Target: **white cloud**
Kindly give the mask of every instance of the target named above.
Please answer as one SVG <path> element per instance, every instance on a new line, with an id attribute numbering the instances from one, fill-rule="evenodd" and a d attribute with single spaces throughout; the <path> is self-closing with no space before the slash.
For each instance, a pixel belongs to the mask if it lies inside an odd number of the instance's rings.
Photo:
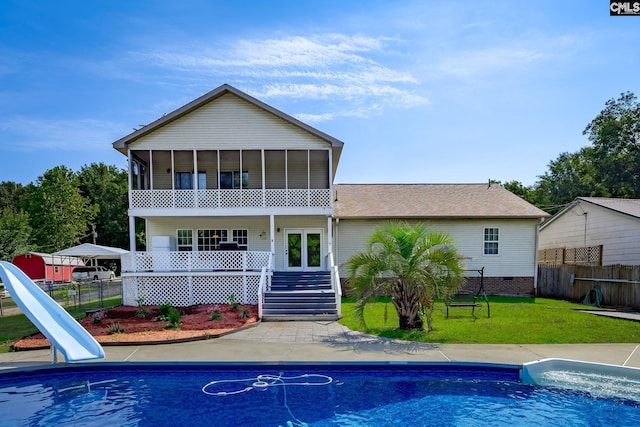
<path id="1" fill-rule="evenodd" d="M 193 45 L 148 53 L 135 53 L 133 57 L 160 68 L 176 71 L 194 80 L 201 76 L 210 80 L 211 76 L 231 82 L 241 79 L 248 80 L 251 94 L 264 99 L 279 97 L 307 101 L 332 99 L 344 108 L 339 112 L 326 113 L 314 111 L 301 112 L 296 116 L 310 118 L 314 121 L 329 120 L 339 116 L 369 117 L 379 113 L 386 108 L 410 108 L 428 103 L 428 99 L 419 93 L 419 81 L 413 74 L 382 62 L 392 55 L 395 62 L 398 58 L 392 54 L 394 39 L 382 37 L 369 37 L 361 35 L 348 36 L 343 34 L 331 33 L 311 36 L 287 36 L 280 38 L 242 40 L 214 49 L 206 48 L 194 50 Z"/>

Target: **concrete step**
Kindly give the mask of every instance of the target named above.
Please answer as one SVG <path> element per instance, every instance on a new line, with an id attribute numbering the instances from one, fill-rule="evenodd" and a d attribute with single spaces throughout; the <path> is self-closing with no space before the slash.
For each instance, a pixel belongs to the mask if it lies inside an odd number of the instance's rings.
<path id="1" fill-rule="evenodd" d="M 334 321 L 339 319 L 339 316 L 336 314 L 302 315 L 286 315 L 282 316 L 278 315 L 264 315 L 263 313 L 262 321 L 273 322 L 298 321 Z"/>

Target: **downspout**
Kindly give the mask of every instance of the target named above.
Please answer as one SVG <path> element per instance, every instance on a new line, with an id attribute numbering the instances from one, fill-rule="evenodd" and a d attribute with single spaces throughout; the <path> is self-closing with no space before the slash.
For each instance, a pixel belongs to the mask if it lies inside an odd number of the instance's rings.
<path id="1" fill-rule="evenodd" d="M 537 296 L 538 271 L 539 253 L 539 227 L 542 222 L 542 219 L 540 219 L 538 224 L 536 224 L 535 229 L 535 241 L 534 248 L 535 246 L 534 255 L 534 296 Z"/>

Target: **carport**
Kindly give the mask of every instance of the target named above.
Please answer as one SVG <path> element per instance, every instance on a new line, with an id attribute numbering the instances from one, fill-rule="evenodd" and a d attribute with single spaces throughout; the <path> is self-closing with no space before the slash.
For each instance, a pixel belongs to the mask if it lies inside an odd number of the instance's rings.
<path id="1" fill-rule="evenodd" d="M 102 260 L 115 259 L 120 260 L 122 255 L 128 254 L 130 251 L 114 247 L 104 246 L 88 243 L 84 243 L 79 245 L 56 252 L 53 255 L 72 258 L 81 258 L 85 264 L 89 265 L 89 261 Z M 99 279 L 99 295 L 100 307 L 103 307 L 103 281 Z M 78 294 L 78 300 L 80 300 L 80 296 Z M 120 284 L 120 293 L 122 289 Z M 75 292 L 73 295 L 75 301 Z M 78 286 L 78 290 L 80 290 L 80 286 Z"/>
<path id="2" fill-rule="evenodd" d="M 90 260 L 105 259 L 120 259 L 122 255 L 129 254 L 128 250 L 118 248 L 87 243 L 85 243 L 53 253 L 52 255 L 72 257 L 82 258 L 85 263 Z"/>

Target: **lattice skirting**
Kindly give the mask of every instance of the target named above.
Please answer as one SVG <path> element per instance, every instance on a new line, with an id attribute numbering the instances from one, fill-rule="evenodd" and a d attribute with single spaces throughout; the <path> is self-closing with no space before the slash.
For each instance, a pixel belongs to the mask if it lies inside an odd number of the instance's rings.
<path id="1" fill-rule="evenodd" d="M 149 276 L 123 277 L 123 304 L 129 306 L 137 306 L 140 302 L 144 305 L 157 305 L 169 303 L 177 307 L 201 304 L 220 304 L 229 303 L 229 297 L 233 295 L 236 301 L 245 304 L 258 304 L 257 292 L 260 280 L 260 275 L 220 275 L 216 276 Z"/>

